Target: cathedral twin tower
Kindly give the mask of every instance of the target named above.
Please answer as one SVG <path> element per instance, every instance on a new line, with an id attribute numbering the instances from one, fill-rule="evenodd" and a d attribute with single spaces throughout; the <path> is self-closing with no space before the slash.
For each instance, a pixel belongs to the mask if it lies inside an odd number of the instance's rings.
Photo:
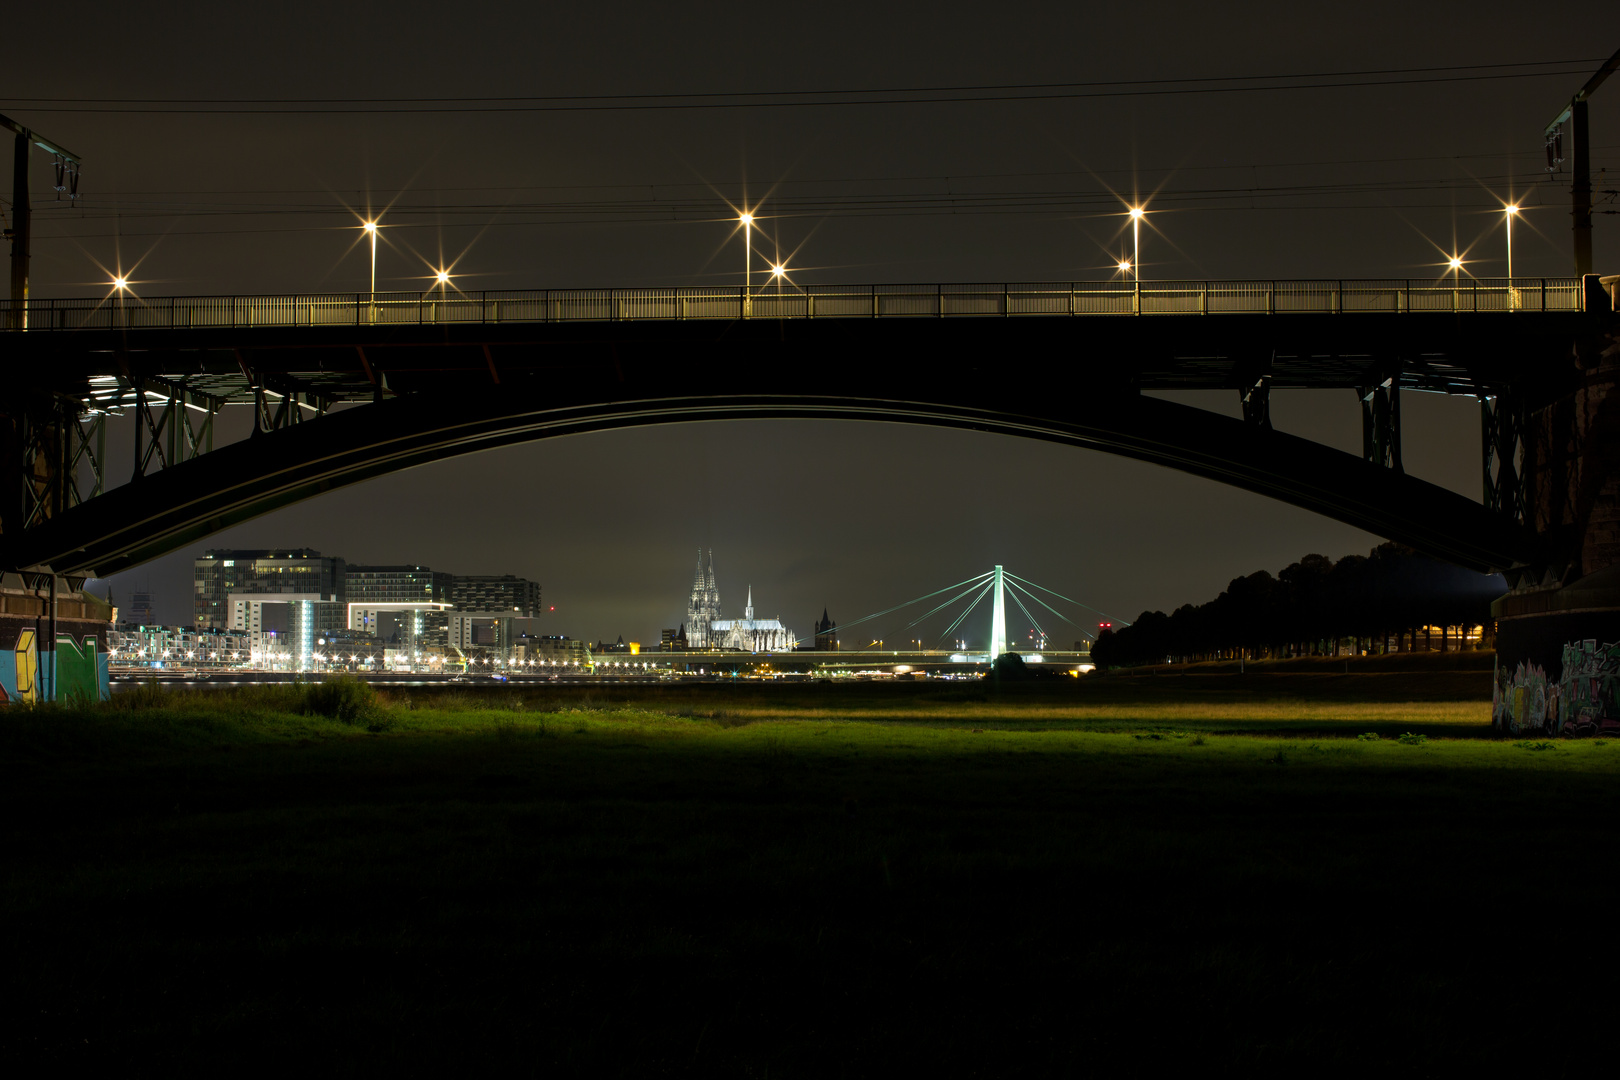
<path id="1" fill-rule="evenodd" d="M 777 619 L 755 619 L 750 586 L 744 619 L 723 620 L 711 549 L 707 569 L 703 565 L 703 551 L 699 549 L 697 567 L 687 609 L 686 640 L 688 649 L 723 649 L 750 652 L 792 652 L 797 644 L 796 636 Z"/>

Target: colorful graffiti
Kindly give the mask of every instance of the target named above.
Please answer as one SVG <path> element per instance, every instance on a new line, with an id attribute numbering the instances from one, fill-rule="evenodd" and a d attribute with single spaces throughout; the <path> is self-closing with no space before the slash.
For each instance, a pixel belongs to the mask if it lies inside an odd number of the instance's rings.
<path id="1" fill-rule="evenodd" d="M 1556 728 L 1561 734 L 1578 735 L 1620 733 L 1620 642 L 1599 645 L 1596 640 L 1566 643 L 1563 650 L 1563 669 Z"/>
<path id="2" fill-rule="evenodd" d="M 61 701 L 95 701 L 103 698 L 102 688 L 108 684 L 105 660 L 98 651 L 96 638 L 86 636 L 83 649 L 69 637 L 59 637 L 55 661 L 55 699 Z"/>
<path id="3" fill-rule="evenodd" d="M 11 699 L 24 704 L 33 704 L 38 698 L 38 674 L 39 670 L 36 634 L 32 629 L 24 629 L 19 634 L 14 651 L 13 680 L 9 688 Z"/>
<path id="4" fill-rule="evenodd" d="M 1550 719 L 1555 718 L 1560 687 L 1547 679 L 1544 669 L 1540 665 L 1520 663 L 1510 675 L 1499 671 L 1493 693 L 1493 725 L 1514 733 L 1545 730 Z"/>
<path id="5" fill-rule="evenodd" d="M 0 655 L 0 703 L 31 704 L 44 701 L 83 701 L 106 700 L 109 696 L 108 655 L 99 650 L 95 635 L 86 636 L 81 643 L 66 635 L 59 635 L 55 653 L 40 649 L 36 630 L 24 627 L 19 631 L 15 647 Z"/>
<path id="6" fill-rule="evenodd" d="M 1492 720 L 1495 727 L 1515 734 L 1538 731 L 1571 736 L 1620 733 L 1620 642 L 1600 645 L 1595 639 L 1565 643 L 1562 650 L 1561 670 L 1557 680 L 1549 679 L 1541 665 L 1521 663 L 1511 672 L 1498 671 L 1493 692 Z"/>

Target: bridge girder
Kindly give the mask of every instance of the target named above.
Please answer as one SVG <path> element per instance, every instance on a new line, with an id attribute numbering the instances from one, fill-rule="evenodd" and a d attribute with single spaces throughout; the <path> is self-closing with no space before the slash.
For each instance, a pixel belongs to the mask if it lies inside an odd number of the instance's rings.
<path id="1" fill-rule="evenodd" d="M 167 419 L 146 412 L 137 426 L 137 481 L 21 527 L 16 517 L 0 522 L 0 565 L 110 574 L 272 509 L 359 480 L 449 456 L 556 435 L 644 424 L 735 418 L 844 418 L 901 421 L 1006 433 L 1132 456 L 1274 496 L 1472 567 L 1499 569 L 1540 557 L 1515 499 L 1511 439 L 1524 403 L 1552 395 L 1569 377 L 1570 342 L 1590 330 L 1590 317 L 1571 313 L 1436 315 L 1410 313 L 1078 319 L 1062 317 L 791 320 L 115 330 L 18 335 L 7 342 L 19 370 L 49 371 L 56 388 L 89 411 L 142 411 L 147 395 L 161 396 Z M 1401 474 L 1399 396 L 1402 389 L 1476 395 L 1485 403 L 1487 507 Z M 1269 393 L 1272 388 L 1356 389 L 1366 435 L 1360 457 L 1276 432 L 1270 426 Z M 1152 389 L 1224 389 L 1241 395 L 1242 421 L 1142 396 Z M 253 442 L 211 449 L 212 415 L 230 403 L 254 408 Z M 194 430 L 186 407 L 205 416 Z"/>
<path id="2" fill-rule="evenodd" d="M 1307 440 L 1168 401 L 1135 395 L 1111 395 L 1040 409 L 993 408 L 961 401 L 836 396 L 739 394 L 568 401 L 537 408 L 519 395 L 494 390 L 450 399 L 402 398 L 346 411 L 264 437 L 270 442 L 247 440 L 117 489 L 22 534 L 4 537 L 0 560 L 10 565 L 103 576 L 130 568 L 243 521 L 342 486 L 444 458 L 552 437 L 652 424 L 739 419 L 856 419 L 912 423 L 1005 434 L 1120 454 L 1215 479 L 1307 508 L 1466 566 L 1493 570 L 1534 558 L 1536 542 L 1523 529 L 1458 494 Z"/>

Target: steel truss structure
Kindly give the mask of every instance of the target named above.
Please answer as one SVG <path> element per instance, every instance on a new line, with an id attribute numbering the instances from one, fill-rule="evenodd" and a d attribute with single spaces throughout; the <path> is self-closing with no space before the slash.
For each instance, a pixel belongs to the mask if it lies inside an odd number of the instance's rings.
<path id="1" fill-rule="evenodd" d="M 1136 456 L 1289 500 L 1468 565 L 1501 569 L 1538 560 L 1525 485 L 1527 425 L 1535 409 L 1567 389 L 1572 343 L 1611 332 L 1612 313 L 1594 280 L 1510 282 L 1497 309 L 1465 307 L 1407 283 L 1264 283 L 1199 283 L 1195 290 L 1165 285 L 1155 302 L 1180 304 L 1173 317 L 1079 318 L 1119 288 L 1094 286 L 1085 305 L 1076 286 L 816 287 L 774 318 L 756 295 L 752 318 L 702 317 L 701 304 L 738 304 L 737 289 L 552 291 L 529 298 L 378 302 L 376 319 L 324 321 L 275 298 L 152 299 L 130 308 L 33 300 L 27 333 L 0 334 L 18 371 L 46 372 L 1 407 L 0 566 L 71 573 L 110 573 L 291 501 L 423 461 L 551 435 L 648 423 L 733 417 L 861 417 L 1000 431 Z M 1401 453 L 1402 391 L 1469 395 L 1482 403 L 1483 507 L 1405 475 Z M 1272 389 L 1354 390 L 1363 416 L 1361 454 L 1344 454 L 1273 430 Z M 1239 416 L 1233 420 L 1146 397 L 1163 389 L 1236 392 Z M 106 474 L 108 417 L 133 418 L 130 480 L 115 486 Z M 248 439 L 216 445 L 216 421 L 228 407 L 252 410 Z M 691 372 L 701 370 L 709 391 L 693 397 Z M 509 322 L 515 303 L 540 321 Z M 83 312 L 118 312 L 100 328 Z M 394 318 L 408 308 L 432 317 Z"/>

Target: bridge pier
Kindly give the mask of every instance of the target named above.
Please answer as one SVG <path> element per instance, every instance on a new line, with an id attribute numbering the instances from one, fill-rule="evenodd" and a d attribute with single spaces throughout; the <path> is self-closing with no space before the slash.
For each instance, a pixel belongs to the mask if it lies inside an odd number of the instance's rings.
<path id="1" fill-rule="evenodd" d="M 1575 735 L 1620 734 L 1620 324 L 1611 321 L 1606 333 L 1575 344 L 1572 359 L 1574 372 L 1564 391 L 1534 405 L 1507 393 L 1483 405 L 1486 504 L 1504 516 L 1529 524 L 1545 545 L 1542 559 L 1507 572 L 1510 591 L 1492 605 L 1498 623 L 1496 684 L 1493 695 L 1493 723 L 1502 731 Z M 1612 296 L 1620 278 L 1603 279 Z"/>

